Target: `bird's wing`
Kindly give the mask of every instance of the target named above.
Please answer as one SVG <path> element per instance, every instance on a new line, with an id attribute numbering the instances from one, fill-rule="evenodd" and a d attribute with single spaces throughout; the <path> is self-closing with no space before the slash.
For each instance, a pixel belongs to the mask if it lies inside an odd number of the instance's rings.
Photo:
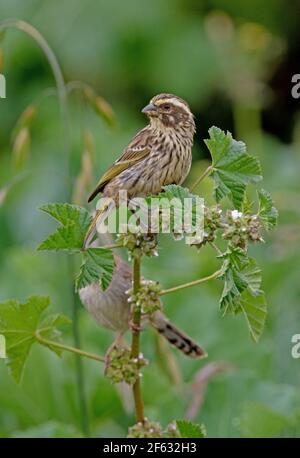
<path id="1" fill-rule="evenodd" d="M 114 163 L 105 173 L 101 178 L 92 194 L 89 196 L 88 202 L 92 201 L 97 194 L 102 191 L 106 184 L 121 173 L 121 172 L 130 167 L 136 163 L 142 160 L 150 154 L 151 150 L 151 146 L 149 143 L 149 136 L 148 138 L 144 135 L 142 135 L 144 130 L 143 130 L 136 135 L 132 141 L 124 151 L 120 158 L 114 162 Z"/>

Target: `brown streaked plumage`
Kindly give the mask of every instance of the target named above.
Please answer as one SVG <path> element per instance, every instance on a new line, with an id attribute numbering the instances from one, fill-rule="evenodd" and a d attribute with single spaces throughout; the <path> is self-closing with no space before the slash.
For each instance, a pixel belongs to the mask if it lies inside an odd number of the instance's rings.
<path id="1" fill-rule="evenodd" d="M 130 266 L 119 257 L 115 255 L 115 267 L 112 280 L 109 287 L 104 291 L 101 290 L 99 283 L 91 284 L 80 290 L 79 294 L 81 301 L 85 307 L 91 314 L 95 320 L 100 326 L 105 327 L 114 331 L 119 335 L 123 333 L 128 329 L 131 316 L 130 306 L 126 292 L 132 287 L 132 274 Z M 167 319 L 163 313 L 156 311 L 149 322 L 155 330 L 159 332 L 164 338 L 186 355 L 192 358 L 202 358 L 206 356 L 206 352 L 195 342 L 171 323 Z"/>
<path id="2" fill-rule="evenodd" d="M 160 192 L 163 186 L 170 184 L 182 184 L 189 172 L 191 166 L 193 138 L 195 131 L 194 118 L 187 103 L 182 99 L 172 94 L 161 94 L 154 97 L 142 111 L 149 117 L 150 123 L 140 131 L 136 135 L 120 156 L 102 177 L 87 201 L 92 201 L 98 193 L 102 192 L 104 197 L 112 197 L 117 205 L 118 199 L 119 190 L 126 190 L 129 199 L 136 197 L 142 197 Z M 85 247 L 89 244 L 93 237 L 98 219 L 107 210 L 106 206 L 103 210 L 98 210 L 85 238 Z"/>

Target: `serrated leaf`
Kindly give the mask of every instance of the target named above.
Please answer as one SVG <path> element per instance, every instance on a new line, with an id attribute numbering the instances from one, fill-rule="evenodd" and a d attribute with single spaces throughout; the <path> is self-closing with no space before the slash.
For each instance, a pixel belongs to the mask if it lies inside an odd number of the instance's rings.
<path id="1" fill-rule="evenodd" d="M 193 423 L 193 422 L 185 420 L 176 420 L 176 425 L 182 438 L 205 438 L 207 435 L 205 426 L 202 424 Z"/>
<path id="2" fill-rule="evenodd" d="M 149 206 L 158 203 L 160 209 L 164 209 L 166 203 L 168 211 L 170 209 L 170 230 L 172 231 L 178 229 L 183 231 L 183 223 L 189 223 L 191 228 L 192 233 L 195 229 L 196 226 L 200 231 L 204 216 L 204 204 L 203 199 L 196 195 L 191 193 L 188 188 L 184 188 L 178 185 L 171 184 L 163 187 L 164 191 L 156 195 L 147 197 L 146 199 Z M 183 217 L 191 216 L 190 221 L 188 221 Z M 186 236 L 189 231 L 184 230 Z"/>
<path id="3" fill-rule="evenodd" d="M 243 205 L 246 186 L 250 183 L 256 183 L 262 179 L 261 172 L 261 167 L 258 159 L 247 154 L 246 150 L 246 146 L 244 142 L 234 140 L 230 132 L 226 133 L 213 125 L 209 130 L 210 139 L 204 140 L 212 156 L 212 171 L 211 176 L 214 180 L 214 196 L 217 202 L 227 196 L 231 199 L 235 207 L 240 210 Z"/>
<path id="4" fill-rule="evenodd" d="M 261 271 L 256 262 L 253 258 L 249 258 L 245 252 L 239 248 L 229 246 L 227 252 L 222 255 L 224 262 L 223 266 L 224 274 L 223 273 L 224 286 L 220 302 L 220 308 L 223 312 L 223 314 L 230 313 L 236 314 L 240 312 L 244 313 L 247 322 L 251 337 L 257 342 L 263 331 L 267 312 L 265 297 L 261 289 Z"/>
<path id="5" fill-rule="evenodd" d="M 51 216 L 63 225 L 67 225 L 71 222 L 75 222 L 81 226 L 87 227 L 91 222 L 91 218 L 88 212 L 85 208 L 73 204 L 65 203 L 52 203 L 41 206 L 40 210 L 50 215 Z"/>
<path id="6" fill-rule="evenodd" d="M 188 188 L 185 188 L 178 185 L 172 184 L 170 185 L 163 186 L 164 192 L 159 194 L 158 196 L 163 197 L 167 197 L 171 200 L 174 196 L 182 201 L 184 201 L 184 198 L 197 198 L 198 196 L 194 194 L 191 193 Z"/>
<path id="7" fill-rule="evenodd" d="M 114 258 L 111 250 L 103 249 L 105 248 L 91 248 L 87 249 L 84 253 L 84 260 L 81 266 L 79 274 L 76 279 L 76 291 L 92 283 L 99 282 L 103 290 L 107 289 L 111 281 L 113 273 L 114 267 Z"/>
<path id="8" fill-rule="evenodd" d="M 224 282 L 224 286 L 221 297 L 220 302 L 220 308 L 223 312 L 224 315 L 229 312 L 234 313 L 238 313 L 239 309 L 239 299 L 242 292 L 244 290 L 247 288 L 247 284 L 239 275 L 237 270 L 231 268 L 227 269 L 223 277 Z"/>
<path id="9" fill-rule="evenodd" d="M 262 189 L 258 191 L 259 206 L 259 210 L 258 214 L 260 219 L 266 230 L 271 230 L 276 226 L 278 217 L 278 212 L 274 205 L 273 201 L 270 194 L 266 190 Z"/>
<path id="10" fill-rule="evenodd" d="M 57 327 L 64 326 L 71 323 L 71 320 L 67 317 L 63 315 L 59 314 L 52 314 L 54 315 L 49 315 L 42 319 L 39 325 L 39 332 L 41 336 L 48 340 L 53 341 L 59 341 L 60 339 L 61 333 Z M 62 350 L 56 347 L 46 343 L 43 343 L 44 346 L 46 346 L 58 355 L 61 355 Z"/>
<path id="11" fill-rule="evenodd" d="M 38 250 L 62 250 L 77 251 L 82 248 L 85 235 L 91 223 L 91 218 L 87 210 L 78 206 L 65 203 L 56 203 L 52 204 L 48 204 L 41 207 L 40 209 L 54 218 L 62 225 L 58 229 L 39 245 Z"/>
<path id="12" fill-rule="evenodd" d="M 261 289 L 262 275 L 261 269 L 258 266 L 254 258 L 249 258 L 248 263 L 240 274 L 242 278 L 244 278 L 251 293 L 254 296 L 260 293 Z"/>
<path id="13" fill-rule="evenodd" d="M 0 303 L 0 334 L 4 335 L 6 341 L 7 363 L 12 375 L 17 382 L 21 380 L 25 364 L 30 352 L 32 345 L 37 341 L 36 337 L 37 333 L 52 340 L 59 340 L 60 332 L 56 328 L 56 326 L 67 323 L 68 319 L 60 315 L 55 315 L 42 319 L 42 315 L 49 305 L 50 301 L 48 297 L 40 296 L 30 296 L 24 304 L 16 300 L 10 300 Z"/>
<path id="14" fill-rule="evenodd" d="M 267 306 L 265 298 L 265 294 L 262 292 L 258 295 L 254 297 L 246 290 L 242 295 L 240 299 L 240 306 L 245 316 L 251 336 L 255 342 L 259 342 L 258 341 L 262 334 L 264 329 L 267 313 Z"/>

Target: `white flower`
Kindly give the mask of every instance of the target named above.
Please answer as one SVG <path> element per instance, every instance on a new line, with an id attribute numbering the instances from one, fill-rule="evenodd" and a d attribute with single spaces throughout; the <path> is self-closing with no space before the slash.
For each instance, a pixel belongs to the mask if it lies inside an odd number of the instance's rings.
<path id="1" fill-rule="evenodd" d="M 231 211 L 231 214 L 232 218 L 234 221 L 242 217 L 243 216 L 242 212 L 239 212 L 238 210 L 235 210 Z"/>

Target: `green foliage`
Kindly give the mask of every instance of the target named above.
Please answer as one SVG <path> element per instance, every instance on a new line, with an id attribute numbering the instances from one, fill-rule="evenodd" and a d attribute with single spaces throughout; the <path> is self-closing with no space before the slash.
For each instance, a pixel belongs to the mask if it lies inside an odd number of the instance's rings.
<path id="1" fill-rule="evenodd" d="M 74 425 L 62 423 L 57 421 L 49 421 L 27 429 L 15 431 L 10 437 L 17 438 L 78 438 L 83 437 L 82 434 Z"/>
<path id="2" fill-rule="evenodd" d="M 177 420 L 176 423 L 178 429 L 180 434 L 180 437 L 185 438 L 205 438 L 207 435 L 205 426 L 202 424 L 198 424 L 190 421 L 184 420 Z"/>
<path id="3" fill-rule="evenodd" d="M 231 319 L 219 320 L 215 306 L 220 280 L 177 294 L 164 297 L 170 317 L 186 331 L 208 346 L 211 362 L 221 357 L 236 365 L 231 374 L 213 380 L 205 394 L 201 412 L 194 421 L 205 421 L 211 436 L 235 437 L 241 434 L 252 437 L 266 431 L 267 416 L 254 408 L 248 433 L 238 427 L 237 418 L 244 401 L 254 399 L 263 404 L 269 399 L 269 409 L 286 417 L 293 407 L 288 404 L 286 413 L 279 413 L 275 407 L 278 402 L 285 403 L 292 388 L 299 395 L 297 382 L 299 361 L 288 357 L 291 334 L 299 331 L 299 292 L 297 276 L 300 266 L 298 227 L 299 168 L 297 162 L 298 120 L 290 111 L 274 110 L 272 103 L 264 108 L 264 119 L 272 109 L 272 121 L 276 123 L 278 134 L 265 134 L 260 126 L 260 107 L 269 97 L 269 84 L 281 59 L 272 59 L 278 48 L 288 55 L 289 45 L 297 40 L 297 27 L 283 27 L 281 2 L 274 0 L 256 6 L 254 2 L 230 2 L 214 3 L 205 9 L 196 7 L 190 2 L 154 1 L 141 8 L 138 0 L 120 3 L 120 15 L 114 14 L 115 2 L 92 2 L 89 8 L 79 12 L 75 28 L 65 21 L 74 5 L 66 0 L 65 11 L 46 2 L 38 14 L 54 51 L 60 34 L 68 32 L 71 38 L 64 48 L 64 64 L 70 77 L 72 71 L 87 81 L 101 73 L 101 92 L 116 102 L 122 128 L 113 136 L 93 117 L 87 117 L 79 96 L 71 107 L 74 124 L 70 130 L 72 174 L 76 174 L 80 120 L 84 119 L 94 133 L 97 153 L 93 171 L 95 178 L 109 165 L 144 121 L 137 110 L 158 87 L 171 88 L 192 103 L 200 136 L 204 118 L 209 122 L 213 122 L 214 110 L 207 110 L 207 101 L 215 99 L 220 126 L 232 125 L 231 112 L 238 138 L 251 138 L 252 154 L 258 154 L 264 165 L 267 190 L 277 193 L 281 216 L 280 228 L 263 244 L 255 244 L 255 254 L 263 272 L 265 289 L 272 302 L 264 338 L 256 349 L 245 336 L 240 321 Z M 68 307 L 69 289 L 65 266 L 56 256 L 36 255 L 32 249 L 32 241 L 40 239 L 34 208 L 44 202 L 64 199 L 63 190 L 68 179 L 62 171 L 63 158 L 56 100 L 45 99 L 34 126 L 38 135 L 32 135 L 31 159 L 26 164 L 30 174 L 26 182 L 18 182 L 1 209 L 1 257 L 0 288 L 2 297 L 25 297 L 32 291 L 51 293 L 59 308 Z M 80 419 L 72 358 L 65 358 L 63 364 L 48 351 L 32 353 L 22 388 L 16 387 L 6 373 L 4 363 L 0 359 L 0 437 L 23 433 L 31 437 L 56 437 L 58 429 L 46 426 L 50 418 L 63 424 L 58 435 L 69 436 L 67 424 L 77 425 Z M 19 32 L 12 32 L 13 39 L 5 41 L 3 61 L 0 49 L 0 71 L 9 77 L 11 70 L 16 77 L 10 80 L 10 96 L 2 103 L 1 186 L 10 179 L 8 135 L 24 104 L 49 84 L 40 50 Z M 89 405 L 90 430 L 93 437 L 123 437 L 133 417 L 123 407 L 114 387 L 100 376 L 99 365 L 87 363 L 84 367 L 87 380 L 85 390 Z M 182 242 L 174 246 L 168 237 L 160 237 L 160 258 L 145 261 L 144 274 L 149 278 L 159 278 L 165 286 L 207 274 L 216 267 L 208 243 L 197 258 L 196 250 L 188 250 Z M 156 364 L 151 364 L 143 379 L 147 411 L 164 425 L 185 409 L 185 400 L 164 376 Z M 111 341 L 108 333 L 100 331 L 83 310 L 80 316 L 80 333 L 85 342 L 97 351 L 106 348 Z M 36 7 L 36 2 L 2 0 L 3 18 L 18 16 L 21 8 L 23 17 L 33 17 Z M 174 353 L 179 373 L 188 383 L 196 373 L 197 364 Z M 197 141 L 193 152 L 194 160 L 190 178 L 199 175 L 205 163 L 202 150 Z M 142 337 L 147 356 L 153 361 L 152 333 L 145 330 Z M 295 22 L 295 6 L 291 2 L 284 5 L 288 26 Z M 284 431 L 288 437 L 299 434 L 290 423 Z M 33 79 L 30 72 L 24 75 L 24 63 L 36 69 Z M 275 104 L 282 88 L 272 87 Z M 291 135 L 288 144 L 279 140 L 287 135 L 286 127 Z M 204 182 L 199 188 L 204 195 L 210 187 Z M 284 430 L 273 427 L 272 436 L 278 436 Z M 87 30 L 92 30 L 91 39 L 82 40 Z M 279 389 L 276 393 L 269 388 L 272 384 Z M 185 389 L 189 395 L 190 387 L 187 383 Z"/>
<path id="4" fill-rule="evenodd" d="M 108 250 L 100 247 L 98 248 L 89 248 L 83 252 L 83 262 L 81 266 L 80 271 L 76 279 L 76 291 L 86 286 L 91 283 L 99 282 L 104 291 L 109 285 L 113 274 L 114 264 L 114 258 L 111 250 Z"/>
<path id="5" fill-rule="evenodd" d="M 212 157 L 212 171 L 211 175 L 214 180 L 214 197 L 218 203 L 226 196 L 230 198 L 237 209 L 241 209 L 243 204 L 246 186 L 251 183 L 256 183 L 262 179 L 260 163 L 257 159 L 247 154 L 246 150 L 246 146 L 244 142 L 234 140 L 230 132 L 226 133 L 217 127 L 211 127 L 209 130 L 210 139 L 204 140 Z"/>
<path id="6" fill-rule="evenodd" d="M 157 195 L 158 198 L 166 198 L 171 201 L 174 197 L 175 198 L 179 199 L 183 204 L 185 198 L 190 198 L 194 200 L 195 202 L 200 197 L 190 192 L 188 188 L 184 188 L 180 186 L 173 184 L 162 187 L 165 191 Z"/>
<path id="7" fill-rule="evenodd" d="M 274 205 L 273 201 L 270 194 L 266 190 L 262 189 L 258 191 L 259 207 L 258 215 L 266 230 L 271 230 L 276 226 L 278 217 L 278 212 Z"/>
<path id="8" fill-rule="evenodd" d="M 259 210 L 258 215 L 244 214 L 235 210 L 224 215 L 220 207 L 204 207 L 204 237 L 202 242 L 196 243 L 199 249 L 207 242 L 215 241 L 218 233 L 227 241 L 227 249 L 219 256 L 223 261 L 221 280 L 225 281 L 220 301 L 220 307 L 223 314 L 231 313 L 235 314 L 243 312 L 252 338 L 256 343 L 261 336 L 264 328 L 267 312 L 265 295 L 261 288 L 261 270 L 254 259 L 249 257 L 247 251 L 249 242 L 261 242 L 261 225 L 269 230 L 276 225 L 277 211 L 269 194 L 262 190 L 258 192 L 259 202 Z M 225 183 L 234 203 L 240 208 L 244 201 L 246 186 L 251 182 L 255 182 L 262 178 L 258 173 L 260 173 L 260 166 L 259 161 L 247 155 L 244 143 L 235 141 L 230 133 L 226 134 L 218 128 L 214 127 L 209 130 L 211 139 L 207 141 L 213 160 L 213 176 L 218 184 L 214 191 L 214 195 L 217 202 L 221 199 L 221 195 L 224 189 Z M 175 185 L 166 187 L 157 197 L 160 202 L 167 198 L 169 202 L 176 197 L 183 206 L 185 198 L 190 197 L 196 204 L 198 196 L 191 194 L 189 190 Z"/>
<path id="9" fill-rule="evenodd" d="M 152 205 L 154 209 L 158 207 L 160 211 L 158 223 L 159 223 L 159 227 L 162 227 L 164 210 L 170 211 L 170 216 L 169 220 L 171 232 L 178 232 L 183 234 L 182 221 L 183 208 L 187 209 L 187 205 L 188 203 L 191 216 L 191 224 L 195 225 L 196 224 L 200 225 L 201 214 L 199 210 L 203 205 L 203 200 L 197 195 L 190 192 L 188 188 L 186 188 L 173 184 L 162 187 L 164 191 L 156 195 L 147 197 L 146 201 L 148 205 Z"/>
<path id="10" fill-rule="evenodd" d="M 277 437 L 287 429 L 293 427 L 295 424 L 295 419 L 292 417 L 277 411 L 261 403 L 255 402 L 249 402 L 244 405 L 239 427 L 244 437 L 264 438 L 269 437 Z"/>
<path id="11" fill-rule="evenodd" d="M 60 337 L 60 333 L 56 327 L 69 323 L 69 321 L 64 315 L 50 315 L 43 317 L 44 312 L 48 308 L 50 300 L 48 297 L 38 296 L 31 296 L 24 304 L 16 300 L 8 300 L 0 304 L 0 334 L 5 335 L 6 343 L 7 359 L 6 361 L 12 375 L 17 382 L 21 382 L 24 367 L 32 346 L 37 340 L 37 334 L 53 341 L 58 341 Z M 60 355 L 59 349 L 49 346 L 50 349 Z"/>
<path id="12" fill-rule="evenodd" d="M 253 297 L 249 292 L 249 290 L 247 290 L 241 295 L 239 305 L 245 316 L 251 336 L 256 343 L 261 336 L 264 329 L 267 312 L 267 306 L 265 296 L 266 295 L 262 292 L 256 296 Z"/>
<path id="13" fill-rule="evenodd" d="M 91 218 L 88 212 L 84 208 L 66 203 L 55 203 L 42 206 L 40 209 L 51 216 L 58 221 L 61 225 L 58 229 L 39 245 L 38 250 L 66 250 L 72 252 L 80 251 L 82 248 L 85 234 L 91 222 Z"/>
<path id="14" fill-rule="evenodd" d="M 225 196 L 229 197 L 237 210 L 229 211 L 224 215 L 220 207 L 204 207 L 204 239 L 195 245 L 200 249 L 205 243 L 215 241 L 219 232 L 227 243 L 227 249 L 218 257 L 223 259 L 221 280 L 225 281 L 220 301 L 220 307 L 223 314 L 231 313 L 235 314 L 243 312 L 252 338 L 257 343 L 264 329 L 267 312 L 265 295 L 261 288 L 261 270 L 254 259 L 249 257 L 247 252 L 249 242 L 262 242 L 261 231 L 262 227 L 269 230 L 276 226 L 277 212 L 269 193 L 263 190 L 258 191 L 259 209 L 257 215 L 250 215 L 251 206 L 246 203 L 246 191 L 247 185 L 262 180 L 261 167 L 258 159 L 248 155 L 244 143 L 233 139 L 230 132 L 226 133 L 217 127 L 211 127 L 209 131 L 210 139 L 205 141 L 212 157 L 212 164 L 210 173 L 214 181 L 214 198 L 218 204 Z M 185 197 L 191 197 L 196 204 L 198 198 L 187 189 L 172 185 L 166 187 L 158 197 L 160 199 L 167 198 L 170 202 L 175 196 L 183 205 Z M 246 213 L 239 212 L 242 208 Z"/>
<path id="15" fill-rule="evenodd" d="M 82 254 L 82 264 L 79 273 L 76 278 L 76 290 L 84 287 L 91 283 L 100 282 L 101 287 L 105 290 L 110 284 L 113 272 L 114 264 L 114 259 L 111 251 L 100 247 L 96 248 L 89 248 L 85 250 L 82 249 L 85 235 L 90 225 L 92 220 L 87 210 L 82 207 L 65 203 L 55 203 L 45 205 L 40 209 L 58 221 L 61 225 L 58 229 L 39 245 L 38 250 L 45 250 L 66 251 L 70 254 L 78 252 Z"/>
<path id="16" fill-rule="evenodd" d="M 229 246 L 227 250 L 222 256 L 224 260 L 223 268 L 224 274 L 223 273 L 224 286 L 220 302 L 220 307 L 224 314 L 231 312 L 235 314 L 243 311 L 249 328 L 250 334 L 255 341 L 258 341 L 263 331 L 267 312 L 265 296 L 261 288 L 261 271 L 253 258 L 249 258 L 242 249 Z"/>

